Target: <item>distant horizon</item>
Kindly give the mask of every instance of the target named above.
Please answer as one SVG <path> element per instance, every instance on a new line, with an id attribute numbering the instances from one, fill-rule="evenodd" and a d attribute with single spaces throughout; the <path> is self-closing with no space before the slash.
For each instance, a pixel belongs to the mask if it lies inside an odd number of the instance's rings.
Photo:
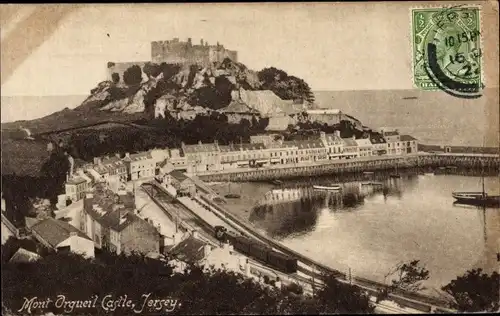
<path id="1" fill-rule="evenodd" d="M 443 92 L 441 90 L 431 91 L 425 91 L 418 88 L 409 89 L 405 88 L 395 88 L 393 89 L 370 89 L 348 90 L 339 90 L 335 89 L 325 90 L 312 90 L 313 93 L 320 92 L 355 92 L 378 91 L 402 91 L 400 90 L 411 91 L 429 93 Z M 88 93 L 89 94 L 61 94 L 39 95 L 0 95 L 0 98 L 17 97 L 64 97 L 85 96 L 89 96 L 92 94 Z M 500 87 L 487 87 L 482 90 L 500 89 Z"/>

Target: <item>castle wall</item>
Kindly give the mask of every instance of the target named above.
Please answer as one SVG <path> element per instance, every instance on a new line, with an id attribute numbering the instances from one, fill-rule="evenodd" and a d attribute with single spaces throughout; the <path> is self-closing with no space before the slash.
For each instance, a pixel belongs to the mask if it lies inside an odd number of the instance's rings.
<path id="1" fill-rule="evenodd" d="M 207 65 L 216 62 L 222 62 L 225 58 L 229 58 L 237 62 L 237 52 L 228 50 L 221 45 L 202 45 L 193 45 L 190 39 L 186 42 L 182 42 L 177 39 L 167 41 L 155 41 L 151 43 L 151 60 L 156 63 L 166 62 L 167 63 L 196 64 Z"/>

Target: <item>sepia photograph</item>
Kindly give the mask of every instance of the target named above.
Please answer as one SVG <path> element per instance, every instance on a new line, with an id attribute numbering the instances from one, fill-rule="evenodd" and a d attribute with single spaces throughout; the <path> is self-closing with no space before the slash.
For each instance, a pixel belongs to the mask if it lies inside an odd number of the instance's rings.
<path id="1" fill-rule="evenodd" d="M 0 4 L 1 204 L 1 314 L 9 316 L 40 315 L 258 315 L 500 313 L 500 165 L 499 0 L 476 1 L 257 2 L 249 3 Z"/>

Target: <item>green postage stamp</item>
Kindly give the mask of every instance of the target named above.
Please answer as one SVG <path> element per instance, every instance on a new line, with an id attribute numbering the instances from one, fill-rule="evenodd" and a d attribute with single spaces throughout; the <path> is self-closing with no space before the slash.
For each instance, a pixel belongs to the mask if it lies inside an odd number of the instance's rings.
<path id="1" fill-rule="evenodd" d="M 476 6 L 457 6 L 445 8 L 431 8 L 411 9 L 413 56 L 413 82 L 416 87 L 425 90 L 435 90 L 440 89 L 459 97 L 477 97 L 477 93 L 482 89 L 482 74 L 481 63 L 482 53 L 481 49 L 480 8 Z"/>

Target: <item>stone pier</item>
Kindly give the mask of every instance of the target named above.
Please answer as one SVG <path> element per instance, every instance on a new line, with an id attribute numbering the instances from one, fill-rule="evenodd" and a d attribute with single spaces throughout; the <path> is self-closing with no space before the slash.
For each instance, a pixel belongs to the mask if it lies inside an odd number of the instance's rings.
<path id="1" fill-rule="evenodd" d="M 262 181 L 278 179 L 287 179 L 299 177 L 315 177 L 325 175 L 334 175 L 386 170 L 391 171 L 414 168 L 422 169 L 427 168 L 451 167 L 455 168 L 484 170 L 491 174 L 492 172 L 497 174 L 500 166 L 500 157 L 497 155 L 454 155 L 456 154 L 442 155 L 424 154 L 409 156 L 391 157 L 328 161 L 305 165 L 278 165 L 265 168 L 236 170 L 232 171 L 219 172 L 214 174 L 198 174 L 198 177 L 205 182 L 220 182 L 231 181 L 235 182 L 258 181 Z"/>

